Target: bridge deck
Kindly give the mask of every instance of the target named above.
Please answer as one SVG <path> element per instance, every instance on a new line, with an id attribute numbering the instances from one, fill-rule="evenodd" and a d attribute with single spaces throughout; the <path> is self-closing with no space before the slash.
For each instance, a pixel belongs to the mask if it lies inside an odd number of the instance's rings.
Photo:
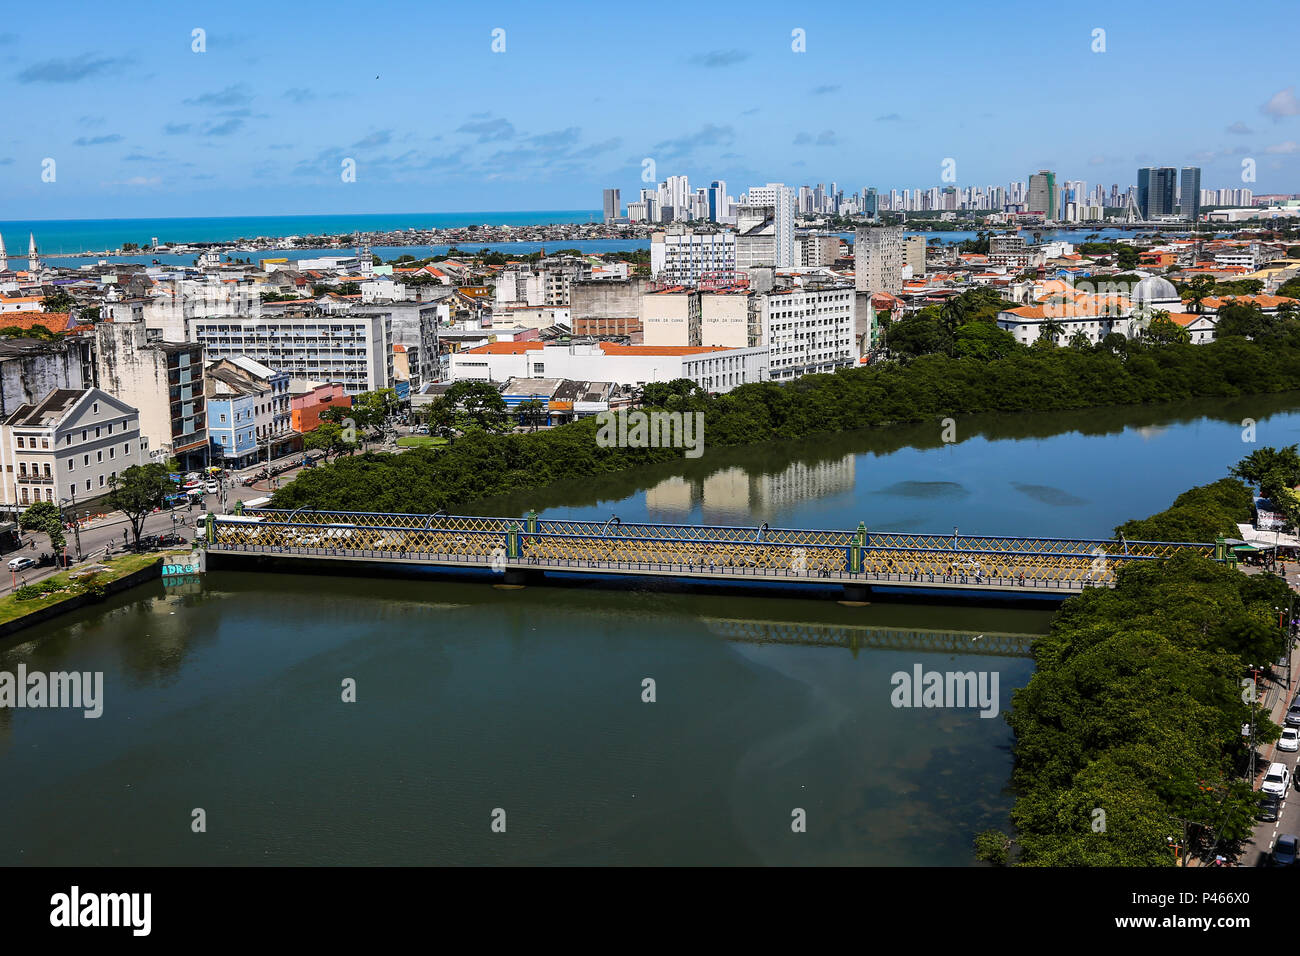
<path id="1" fill-rule="evenodd" d="M 484 567 L 500 572 L 570 572 L 764 583 L 797 582 L 847 586 L 879 585 L 907 589 L 948 589 L 1065 596 L 1092 586 L 1114 586 L 1116 568 L 1131 562 L 1157 560 L 1184 551 L 1210 555 L 1226 550 L 1213 544 L 887 533 L 869 533 L 863 524 L 855 531 L 637 524 L 539 518 L 535 513 L 520 519 L 490 517 L 256 510 L 237 516 L 209 516 L 207 531 L 210 549 L 219 552 L 423 566 Z"/>

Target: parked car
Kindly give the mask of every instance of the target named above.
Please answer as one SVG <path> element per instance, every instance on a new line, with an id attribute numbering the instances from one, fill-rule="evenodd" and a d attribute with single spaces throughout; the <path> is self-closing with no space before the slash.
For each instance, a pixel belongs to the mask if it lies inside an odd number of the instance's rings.
<path id="1" fill-rule="evenodd" d="M 205 488 L 206 494 L 217 494 L 220 490 L 220 484 L 216 481 L 209 480 L 211 481 L 206 482 Z"/>
<path id="2" fill-rule="evenodd" d="M 1293 704 L 1288 710 L 1284 720 L 1285 727 L 1300 727 L 1300 704 Z"/>
<path id="3" fill-rule="evenodd" d="M 1260 820 L 1267 822 L 1274 822 L 1278 820 L 1283 806 L 1283 798 L 1273 795 L 1265 795 L 1261 804 L 1261 813 Z"/>
<path id="4" fill-rule="evenodd" d="M 1296 861 L 1298 837 L 1294 834 L 1283 834 L 1278 837 L 1273 849 L 1272 860 L 1274 865 L 1283 866 L 1293 865 Z"/>
<path id="5" fill-rule="evenodd" d="M 36 566 L 36 562 L 32 557 L 21 556 L 9 560 L 8 566 L 11 571 L 22 571 Z"/>
<path id="6" fill-rule="evenodd" d="M 1283 751 L 1292 752 L 1300 751 L 1300 729 L 1293 727 L 1286 727 L 1282 731 L 1278 744 L 1278 749 Z"/>
<path id="7" fill-rule="evenodd" d="M 1261 787 L 1262 792 L 1281 796 L 1285 796 L 1289 788 L 1291 777 L 1289 769 L 1283 763 L 1275 762 L 1270 764 Z"/>

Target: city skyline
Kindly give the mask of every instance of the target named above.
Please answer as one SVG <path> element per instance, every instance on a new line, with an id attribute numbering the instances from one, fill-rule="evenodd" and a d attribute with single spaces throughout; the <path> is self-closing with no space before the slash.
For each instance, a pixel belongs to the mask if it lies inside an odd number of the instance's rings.
<path id="1" fill-rule="evenodd" d="M 701 185 L 725 179 L 736 195 L 750 185 L 836 181 L 846 190 L 985 185 L 1024 179 L 1035 169 L 1053 169 L 1059 178 L 1129 185 L 1142 165 L 1201 166 L 1205 187 L 1246 186 L 1260 193 L 1297 191 L 1300 175 L 1300 101 L 1294 69 L 1272 57 L 1244 57 L 1234 63 L 1233 82 L 1198 88 L 1191 120 L 1174 95 L 1154 106 L 1142 91 L 1160 49 L 1214 50 L 1199 22 L 1218 14 L 1208 3 L 1182 3 L 1151 46 L 1150 13 L 1115 3 L 1093 4 L 1088 21 L 1043 36 L 1031 29 L 1033 6 L 1017 2 L 996 18 L 954 3 L 938 3 L 929 31 L 905 10 L 847 10 L 816 22 L 775 3 L 760 3 L 744 19 L 668 2 L 657 21 L 686 23 L 685 39 L 637 57 L 605 51 L 650 28 L 638 11 L 587 5 L 592 16 L 555 17 L 543 10 L 441 11 L 401 2 L 371 14 L 394 29 L 357 30 L 355 8 L 326 1 L 309 22 L 291 10 L 260 9 L 256 21 L 235 11 L 154 11 L 148 19 L 108 18 L 88 3 L 72 3 L 57 29 L 11 22 L 0 31 L 0 73 L 35 120 L 14 125 L 0 153 L 0 219 L 321 213 L 402 210 L 587 209 L 607 186 L 633 196 L 651 159 L 656 182 L 680 174 Z M 1290 12 L 1284 3 L 1264 3 L 1255 12 L 1259 23 L 1281 22 Z M 856 85 L 863 43 L 871 44 L 870 96 Z M 1242 159 L 1254 160 L 1255 181 L 1242 181 Z M 347 160 L 354 162 L 355 181 L 344 181 Z M 397 29 L 405 21 L 428 29 Z"/>

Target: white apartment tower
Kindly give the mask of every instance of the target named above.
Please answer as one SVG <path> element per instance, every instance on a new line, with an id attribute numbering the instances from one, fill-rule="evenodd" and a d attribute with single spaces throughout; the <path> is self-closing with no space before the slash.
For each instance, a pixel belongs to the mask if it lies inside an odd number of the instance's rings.
<path id="1" fill-rule="evenodd" d="M 855 284 L 857 290 L 871 293 L 886 292 L 897 295 L 902 291 L 902 275 L 904 238 L 902 225 L 863 227 L 857 228 L 855 235 Z"/>
<path id="2" fill-rule="evenodd" d="M 751 187 L 748 193 L 748 203 L 752 206 L 771 206 L 774 210 L 775 237 L 774 266 L 779 269 L 795 268 L 796 259 L 794 221 L 795 217 L 795 191 L 781 183 L 769 183 L 762 187 Z"/>

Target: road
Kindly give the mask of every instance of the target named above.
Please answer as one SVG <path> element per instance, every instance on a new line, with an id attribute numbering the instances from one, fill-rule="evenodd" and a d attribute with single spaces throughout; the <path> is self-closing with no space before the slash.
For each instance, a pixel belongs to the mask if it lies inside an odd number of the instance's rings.
<path id="1" fill-rule="evenodd" d="M 1300 797 L 1296 797 L 1296 788 L 1294 783 L 1288 793 L 1277 821 L 1260 823 L 1256 827 L 1251 841 L 1245 845 L 1239 865 L 1252 867 L 1269 866 L 1271 852 L 1278 836 L 1284 834 L 1300 834 Z M 1279 691 L 1271 709 L 1271 720 L 1282 726 L 1287 708 L 1300 690 L 1300 644 L 1292 652 L 1289 670 L 1285 672 L 1289 679 L 1287 685 L 1278 687 Z M 1257 773 L 1254 785 L 1257 791 L 1270 762 L 1281 762 L 1287 766 L 1294 777 L 1297 771 L 1297 753 L 1280 751 L 1275 743 L 1259 747 L 1256 765 Z M 1293 561 L 1285 563 L 1287 582 L 1293 590 L 1300 591 L 1300 570 Z M 1256 568 L 1243 568 L 1248 573 L 1263 573 Z"/>
<path id="2" fill-rule="evenodd" d="M 232 508 L 236 500 L 246 501 L 268 495 L 272 490 L 265 480 L 248 487 L 236 483 L 222 493 L 204 495 L 203 504 L 158 511 L 145 518 L 142 535 L 176 531 L 188 541 L 193 539 L 195 517 L 207 510 L 221 512 Z M 121 553 L 125 544 L 132 541 L 129 519 L 122 512 L 113 512 L 100 519 L 82 525 L 79 532 L 83 561 L 76 561 L 76 535 L 70 531 L 66 533 L 69 567 L 103 559 L 106 548 L 111 548 L 112 553 Z M 0 580 L 0 597 L 9 593 L 17 587 L 38 582 L 64 569 L 60 566 L 47 566 L 14 573 L 6 568 Z M 24 542 L 34 541 L 34 547 L 27 546 L 3 555 L 5 561 L 20 556 L 38 558 L 40 554 L 51 550 L 50 541 L 42 534 L 23 533 Z M 296 474 L 296 470 L 278 477 L 278 487 L 282 486 Z"/>

